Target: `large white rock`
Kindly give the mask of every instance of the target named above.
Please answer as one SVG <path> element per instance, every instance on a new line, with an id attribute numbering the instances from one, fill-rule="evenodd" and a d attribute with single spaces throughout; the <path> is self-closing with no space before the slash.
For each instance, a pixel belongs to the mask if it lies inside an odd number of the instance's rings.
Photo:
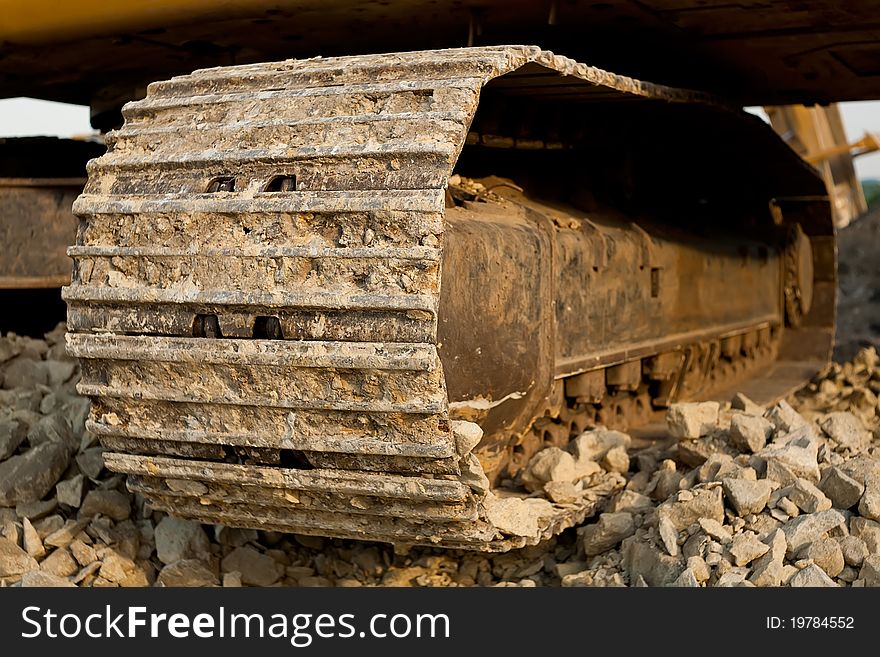
<path id="1" fill-rule="evenodd" d="M 154 534 L 157 556 L 163 564 L 172 564 L 183 559 L 203 558 L 210 554 L 210 542 L 206 533 L 198 522 L 165 516 L 155 528 Z"/>
<path id="2" fill-rule="evenodd" d="M 668 430 L 672 436 L 678 439 L 695 439 L 705 435 L 717 425 L 720 406 L 718 402 L 696 402 L 692 403 L 678 403 L 670 405 L 666 418 Z"/>

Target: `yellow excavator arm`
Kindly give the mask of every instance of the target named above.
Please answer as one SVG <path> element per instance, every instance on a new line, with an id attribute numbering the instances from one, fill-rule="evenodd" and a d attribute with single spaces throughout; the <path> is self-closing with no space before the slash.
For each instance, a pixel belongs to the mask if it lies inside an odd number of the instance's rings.
<path id="1" fill-rule="evenodd" d="M 257 12 L 280 5 L 291 4 L 268 0 L 130 0 L 111 2 L 104 0 L 78 0 L 74 3 L 67 0 L 0 0 L 0 12 L 3 16 L 0 26 L 0 41 L 21 44 L 39 43 L 67 38 L 89 37 L 131 29 L 140 31 L 188 22 L 197 17 L 206 20 L 214 18 Z"/>

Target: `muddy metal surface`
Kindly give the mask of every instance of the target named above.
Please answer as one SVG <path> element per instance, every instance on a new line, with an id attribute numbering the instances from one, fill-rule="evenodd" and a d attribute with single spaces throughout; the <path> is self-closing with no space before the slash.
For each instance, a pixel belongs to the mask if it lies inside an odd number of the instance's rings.
<path id="1" fill-rule="evenodd" d="M 108 153 L 89 164 L 89 183 L 74 208 L 82 220 L 68 289 L 68 349 L 83 362 L 79 392 L 95 400 L 87 428 L 108 450 L 104 461 L 158 508 L 200 520 L 262 529 L 413 544 L 503 550 L 537 543 L 593 514 L 598 501 L 623 483 L 616 467 L 580 472 L 577 488 L 563 496 L 526 497 L 514 480 L 543 446 L 567 447 L 572 435 L 597 419 L 612 428 L 662 402 L 704 394 L 714 386 L 741 380 L 775 360 L 822 362 L 830 349 L 834 280 L 833 237 L 827 205 L 811 199 L 822 182 L 762 124 L 725 108 L 713 97 L 628 79 L 532 47 L 500 47 L 310 60 L 210 69 L 151 85 L 147 97 L 125 107 L 126 126 L 107 137 Z M 576 121 L 574 100 L 590 103 L 608 123 L 620 103 L 669 124 L 654 137 L 675 142 L 681 161 L 695 139 L 687 121 L 697 118 L 742 151 L 762 151 L 761 168 L 749 167 L 748 192 L 732 194 L 698 180 L 699 199 L 657 177 L 642 182 L 644 143 L 614 144 L 619 158 L 636 160 L 631 169 L 593 163 L 638 192 L 663 185 L 663 212 L 629 228 L 613 212 L 646 212 L 632 189 L 595 191 L 625 197 L 634 207 L 595 209 L 596 222 L 498 190 L 494 204 L 449 200 L 445 189 L 455 163 L 477 168 L 491 158 L 523 161 L 525 174 L 541 184 L 539 159 L 592 139 Z M 553 121 L 528 121 L 536 98 Z M 591 378 L 599 366 L 609 395 L 597 394 Z M 715 234 L 699 234 L 709 212 Z M 674 210 L 682 225 L 657 221 Z M 513 105 L 523 120 L 507 126 Z M 774 223 L 766 214 L 769 199 L 775 199 Z M 734 167 L 720 148 L 717 160 Z"/>

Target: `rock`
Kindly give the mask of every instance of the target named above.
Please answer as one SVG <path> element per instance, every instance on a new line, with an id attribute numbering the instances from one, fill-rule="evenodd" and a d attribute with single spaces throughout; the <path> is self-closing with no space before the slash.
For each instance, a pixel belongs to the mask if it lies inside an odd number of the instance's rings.
<path id="1" fill-rule="evenodd" d="M 22 352 L 22 345 L 8 337 L 0 337 L 0 364 L 2 364 L 17 356 Z"/>
<path id="2" fill-rule="evenodd" d="M 608 450 L 601 460 L 600 464 L 607 472 L 627 473 L 630 467 L 630 460 L 626 448 L 619 445 Z"/>
<path id="3" fill-rule="evenodd" d="M 716 453 L 710 455 L 697 471 L 697 479 L 702 483 L 706 483 L 712 481 L 719 481 L 725 477 L 742 478 L 734 476 L 743 468 L 737 464 L 729 454 L 721 453 Z"/>
<path id="4" fill-rule="evenodd" d="M 100 514 L 117 521 L 127 519 L 130 513 L 130 496 L 115 490 L 92 490 L 87 493 L 82 503 L 80 510 L 81 517 L 90 517 Z"/>
<path id="5" fill-rule="evenodd" d="M 15 509 L 16 515 L 20 518 L 27 518 L 33 521 L 43 518 L 47 516 L 57 509 L 57 501 L 54 497 L 48 500 L 39 500 L 32 502 L 17 504 Z"/>
<path id="6" fill-rule="evenodd" d="M 878 459 L 866 454 L 862 454 L 846 460 L 839 465 L 840 469 L 855 480 L 863 484 L 870 478 L 880 476 L 880 459 Z"/>
<path id="7" fill-rule="evenodd" d="M 678 531 L 685 529 L 702 518 L 713 519 L 720 523 L 724 518 L 724 511 L 721 487 L 716 486 L 712 488 L 702 488 L 691 491 L 693 495 L 692 499 L 665 503 L 658 508 L 658 513 L 666 515 L 670 520 L 674 528 Z"/>
<path id="8" fill-rule="evenodd" d="M 746 577 L 748 573 L 747 569 L 736 567 L 730 569 L 722 574 L 715 583 L 714 587 L 736 587 L 741 586 L 746 583 Z"/>
<path id="9" fill-rule="evenodd" d="M 670 405 L 666 417 L 667 427 L 671 436 L 677 439 L 695 439 L 708 434 L 717 424 L 720 405 L 716 402 L 696 402 L 692 403 L 678 403 Z"/>
<path id="10" fill-rule="evenodd" d="M 87 566 L 98 559 L 95 549 L 91 546 L 79 540 L 73 540 L 68 547 L 71 554 L 78 563 L 82 566 Z"/>
<path id="11" fill-rule="evenodd" d="M 222 581 L 222 586 L 225 588 L 237 588 L 242 586 L 241 573 L 235 571 L 228 573 L 224 573 Z"/>
<path id="12" fill-rule="evenodd" d="M 864 581 L 864 586 L 875 587 L 880 586 L 880 555 L 874 554 L 866 558 L 863 563 L 859 572 L 859 579 Z"/>
<path id="13" fill-rule="evenodd" d="M 23 546 L 28 555 L 36 559 L 40 559 L 47 553 L 39 535 L 28 518 L 25 517 L 22 521 L 23 527 Z"/>
<path id="14" fill-rule="evenodd" d="M 166 516 L 155 526 L 154 537 L 157 557 L 164 564 L 168 565 L 184 559 L 199 559 L 207 557 L 210 553 L 210 541 L 202 526 L 198 522 Z"/>
<path id="15" fill-rule="evenodd" d="M 62 407 L 62 413 L 70 419 L 74 437 L 82 444 L 82 440 L 85 432 L 85 424 L 89 414 L 91 405 L 88 398 L 73 397 L 67 400 Z"/>
<path id="16" fill-rule="evenodd" d="M 800 477 L 792 484 L 785 489 L 785 496 L 790 500 L 802 511 L 806 513 L 813 513 L 826 510 L 832 508 L 832 503 L 830 499 L 826 497 L 824 493 L 812 483 Z"/>
<path id="17" fill-rule="evenodd" d="M 876 521 L 880 521 L 880 477 L 872 476 L 867 479 L 866 483 L 865 490 L 859 502 L 858 509 L 861 516 Z"/>
<path id="18" fill-rule="evenodd" d="M 687 559 L 687 568 L 691 570 L 698 582 L 702 583 L 707 581 L 710 576 L 710 571 L 708 566 L 703 558 L 699 556 L 693 556 Z"/>
<path id="19" fill-rule="evenodd" d="M 79 446 L 79 441 L 74 437 L 70 420 L 59 412 L 41 418 L 37 424 L 29 430 L 27 438 L 30 445 L 37 446 L 49 442 L 55 442 L 64 445 L 70 454 L 74 454 Z"/>
<path id="20" fill-rule="evenodd" d="M 798 553 L 799 558 L 812 560 L 814 564 L 820 567 L 829 577 L 834 578 L 838 576 L 845 566 L 845 562 L 842 550 L 838 542 L 833 539 L 821 539 L 808 545 Z"/>
<path id="21" fill-rule="evenodd" d="M 764 448 L 772 432 L 772 425 L 768 420 L 760 416 L 741 414 L 735 414 L 731 419 L 729 434 L 730 439 L 734 446 L 744 452 L 757 452 Z"/>
<path id="22" fill-rule="evenodd" d="M 651 482 L 645 490 L 650 493 L 653 498 L 659 501 L 666 500 L 679 490 L 685 477 L 677 471 L 675 462 L 671 460 L 664 460 L 652 477 Z"/>
<path id="23" fill-rule="evenodd" d="M 870 554 L 880 554 L 880 524 L 869 519 L 857 517 L 853 517 L 850 521 L 850 534 L 863 540 Z"/>
<path id="24" fill-rule="evenodd" d="M 34 527 L 43 541 L 50 535 L 63 527 L 65 523 L 64 519 L 59 514 L 54 514 L 44 518 L 33 522 Z"/>
<path id="25" fill-rule="evenodd" d="M 767 480 L 760 480 L 754 481 L 737 478 L 724 478 L 722 482 L 724 494 L 728 501 L 739 516 L 745 516 L 749 514 L 758 514 L 765 508 L 773 490 L 773 483 Z"/>
<path id="26" fill-rule="evenodd" d="M 674 580 L 670 586 L 675 587 L 699 587 L 699 582 L 694 572 L 688 567 L 686 567 L 675 581 Z"/>
<path id="27" fill-rule="evenodd" d="M 843 509 L 848 509 L 858 503 L 865 490 L 865 485 L 853 478 L 837 467 L 831 467 L 825 473 L 820 482 L 819 487 L 831 501 L 834 508 Z"/>
<path id="28" fill-rule="evenodd" d="M 424 577 L 427 575 L 425 567 L 408 567 L 406 568 L 392 568 L 385 574 L 381 581 L 382 586 L 401 587 L 417 586 L 417 578 Z"/>
<path id="29" fill-rule="evenodd" d="M 477 495 L 482 496 L 488 492 L 491 486 L 489 481 L 478 458 L 473 453 L 469 453 L 459 461 L 461 474 L 460 481 L 471 488 Z"/>
<path id="30" fill-rule="evenodd" d="M 13 411 L 11 415 L 8 416 L 8 419 L 14 420 L 24 425 L 26 432 L 30 432 L 31 428 L 37 424 L 42 419 L 42 415 L 38 412 L 28 409 L 19 408 Z M 0 397 L 0 402 L 2 402 L 2 397 Z"/>
<path id="31" fill-rule="evenodd" d="M 77 586 L 67 578 L 50 573 L 41 571 L 31 571 L 24 574 L 21 579 L 21 587 L 28 587 L 51 588 L 73 587 Z"/>
<path id="32" fill-rule="evenodd" d="M 79 468 L 83 474 L 91 479 L 98 479 L 104 467 L 103 456 L 103 449 L 100 447 L 94 447 L 85 450 L 76 456 L 76 461 Z"/>
<path id="33" fill-rule="evenodd" d="M 21 528 L 18 522 L 8 520 L 0 530 L 0 534 L 18 546 L 21 542 Z"/>
<path id="34" fill-rule="evenodd" d="M 596 585 L 594 579 L 593 572 L 585 569 L 583 572 L 571 573 L 561 577 L 560 585 L 565 588 L 580 587 L 591 587 Z"/>
<path id="35" fill-rule="evenodd" d="M 0 578 L 5 577 L 9 577 L 21 575 L 27 572 L 38 569 L 37 561 L 14 543 L 6 538 L 0 536 Z"/>
<path id="36" fill-rule="evenodd" d="M 452 420 L 450 424 L 454 439 L 457 453 L 460 459 L 466 456 L 479 444 L 483 436 L 483 432 L 480 426 L 473 422 L 458 420 Z"/>
<path id="37" fill-rule="evenodd" d="M 877 409 L 878 403 L 877 396 L 869 389 L 860 387 L 856 387 L 850 395 L 848 399 L 850 408 L 857 413 L 868 416 L 873 416 Z"/>
<path id="38" fill-rule="evenodd" d="M 634 513 L 653 508 L 653 504 L 650 498 L 637 492 L 629 490 L 623 490 L 614 496 L 608 508 L 609 512 L 619 512 L 624 511 Z"/>
<path id="39" fill-rule="evenodd" d="M 218 576 L 213 572 L 201 561 L 194 559 L 184 559 L 165 566 L 160 572 L 157 579 L 158 584 L 165 587 L 211 587 L 219 585 Z M 224 575 L 224 586 L 233 586 L 232 581 L 237 580 L 237 586 L 241 586 L 241 573 L 235 573 L 236 577 L 231 577 L 227 585 L 227 577 L 230 574 Z"/>
<path id="40" fill-rule="evenodd" d="M 118 583 L 119 586 L 125 588 L 141 588 L 149 586 L 151 583 L 142 567 L 138 567 L 128 573 L 124 579 Z"/>
<path id="41" fill-rule="evenodd" d="M 573 441 L 571 446 L 575 457 L 578 461 L 592 461 L 599 462 L 609 450 L 615 447 L 629 448 L 631 441 L 630 436 L 622 432 L 603 429 L 594 429 L 581 434 Z"/>
<path id="42" fill-rule="evenodd" d="M 103 558 L 102 564 L 99 571 L 99 576 L 111 582 L 121 585 L 137 573 L 142 572 L 139 567 L 134 561 L 112 549 L 108 549 Z"/>
<path id="43" fill-rule="evenodd" d="M 48 384 L 51 388 L 56 388 L 60 386 L 71 378 L 78 367 L 75 362 L 65 361 L 46 360 L 43 365 L 47 372 Z"/>
<path id="44" fill-rule="evenodd" d="M 637 536 L 633 536 L 624 540 L 621 549 L 621 563 L 629 578 L 629 582 L 637 582 L 642 578 L 649 586 L 665 586 L 675 581 L 684 569 L 680 558 L 671 556 L 647 544 Z"/>
<path id="45" fill-rule="evenodd" d="M 793 502 L 786 497 L 783 496 L 776 499 L 776 508 L 771 510 L 771 514 L 776 514 L 777 512 L 782 515 L 776 516 L 780 521 L 785 522 L 790 518 L 800 516 L 800 510 Z"/>
<path id="46" fill-rule="evenodd" d="M 563 578 L 563 577 L 581 572 L 587 569 L 587 565 L 586 562 L 580 561 L 571 561 L 573 562 L 568 562 L 556 564 L 554 568 L 558 577 Z"/>
<path id="47" fill-rule="evenodd" d="M 251 529 L 235 528 L 227 527 L 220 525 L 213 525 L 214 539 L 221 544 L 235 547 L 239 547 L 259 540 L 259 536 L 257 531 Z M 319 537 L 315 537 L 299 535 L 293 535 L 296 542 L 305 547 L 312 547 L 315 549 L 321 549 L 323 539 Z M 307 541 L 316 540 L 316 545 Z"/>
<path id="48" fill-rule="evenodd" d="M 298 586 L 311 588 L 324 587 L 328 587 L 333 585 L 332 581 L 327 578 L 321 577 L 310 576 L 302 578 L 297 582 Z"/>
<path id="49" fill-rule="evenodd" d="M 597 522 L 586 526 L 581 531 L 582 546 L 586 555 L 591 556 L 597 555 L 612 549 L 635 532 L 635 526 L 632 514 L 624 512 L 616 513 L 602 513 Z"/>
<path id="50" fill-rule="evenodd" d="M 869 554 L 868 549 L 865 543 L 861 538 L 851 535 L 836 538 L 841 550 L 845 563 L 850 566 L 855 567 L 860 567 L 864 560 Z"/>
<path id="51" fill-rule="evenodd" d="M 739 410 L 749 415 L 758 416 L 762 416 L 764 412 L 764 408 L 753 401 L 749 397 L 738 391 L 731 400 L 731 408 L 735 410 Z"/>
<path id="52" fill-rule="evenodd" d="M 696 556 L 702 557 L 706 555 L 710 541 L 709 537 L 705 533 L 694 530 L 692 534 L 689 528 L 689 536 L 682 546 L 682 553 L 685 559 L 689 559 Z"/>
<path id="53" fill-rule="evenodd" d="M 701 518 L 697 521 L 700 527 L 706 535 L 724 545 L 730 543 L 732 536 L 730 530 L 722 525 L 721 522 L 711 518 Z"/>
<path id="54" fill-rule="evenodd" d="M 784 485 L 793 483 L 800 477 L 814 483 L 818 483 L 820 479 L 820 473 L 817 460 L 817 455 L 815 450 L 791 443 L 778 446 L 769 446 L 759 452 L 757 456 L 766 462 L 766 478 L 776 481 Z"/>
<path id="55" fill-rule="evenodd" d="M 42 499 L 55 485 L 67 467 L 69 460 L 69 453 L 64 445 L 53 442 L 47 442 L 32 448 L 21 454 L 12 457 L 0 464 L 0 506 L 13 506 L 17 504 L 32 502 Z"/>
<path id="56" fill-rule="evenodd" d="M 787 586 L 792 578 L 799 570 L 798 568 L 791 564 L 787 564 L 783 566 L 781 583 L 783 586 Z"/>
<path id="57" fill-rule="evenodd" d="M 80 568 L 66 548 L 58 548 L 51 553 L 41 562 L 40 567 L 41 570 L 63 577 L 74 575 Z"/>
<path id="58" fill-rule="evenodd" d="M 48 383 L 48 374 L 43 362 L 38 360 L 33 360 L 22 355 L 11 360 L 3 366 L 2 375 L 3 388 L 7 389 L 20 388 L 32 389 Z"/>
<path id="59" fill-rule="evenodd" d="M 63 504 L 73 508 L 79 508 L 82 500 L 84 478 L 82 474 L 78 474 L 68 479 L 60 481 L 56 486 L 56 496 L 58 504 Z"/>
<path id="60" fill-rule="evenodd" d="M 37 390 L 25 390 L 21 389 L 15 390 L 4 390 L 0 389 L 0 407 L 5 406 L 18 411 L 23 411 L 34 412 L 39 410 L 42 398 L 42 393 Z"/>
<path id="61" fill-rule="evenodd" d="M 43 541 L 45 545 L 56 547 L 67 547 L 89 523 L 88 519 L 74 521 L 70 520 L 64 522 L 63 526 L 45 537 Z"/>
<path id="62" fill-rule="evenodd" d="M 241 573 L 242 583 L 260 586 L 268 586 L 276 582 L 285 570 L 271 558 L 249 547 L 237 547 L 221 560 L 221 568 L 223 572 L 229 572 L 236 571 Z"/>
<path id="63" fill-rule="evenodd" d="M 13 418 L 0 419 L 0 462 L 12 456 L 27 436 L 27 426 L 18 420 Z"/>
<path id="64" fill-rule="evenodd" d="M 858 572 L 854 567 L 846 566 L 841 572 L 838 576 L 838 580 L 845 582 L 850 584 L 858 578 Z"/>
<path id="65" fill-rule="evenodd" d="M 865 429 L 861 420 L 851 413 L 847 412 L 834 412 L 827 415 L 820 423 L 820 427 L 829 438 L 842 448 L 856 450 L 864 449 L 871 442 L 871 434 Z"/>
<path id="66" fill-rule="evenodd" d="M 766 417 L 777 430 L 783 433 L 788 433 L 801 427 L 808 426 L 808 422 L 798 413 L 793 409 L 789 403 L 783 400 L 778 403 L 766 412 Z"/>
<path id="67" fill-rule="evenodd" d="M 787 541 L 784 533 L 780 528 L 765 538 L 763 542 L 769 546 L 769 551 L 755 561 L 752 565 L 752 570 L 748 580 L 758 587 L 779 586 L 784 576 L 783 570 L 787 547 Z"/>
<path id="68" fill-rule="evenodd" d="M 782 524 L 774 518 L 766 511 L 756 515 L 747 516 L 746 527 L 750 530 L 762 536 L 771 536 Z"/>
<path id="69" fill-rule="evenodd" d="M 678 533 L 667 516 L 661 516 L 659 520 L 658 527 L 659 534 L 668 554 L 676 558 L 680 552 L 678 544 Z"/>
<path id="70" fill-rule="evenodd" d="M 837 587 L 837 585 L 818 565 L 812 564 L 801 570 L 792 576 L 788 583 L 789 587 Z"/>
<path id="71" fill-rule="evenodd" d="M 700 466 L 713 456 L 717 454 L 717 446 L 713 440 L 709 438 L 681 440 L 676 444 L 676 459 L 681 463 L 689 467 L 695 468 Z"/>
<path id="72" fill-rule="evenodd" d="M 781 527 L 786 537 L 788 555 L 793 556 L 808 544 L 820 539 L 826 532 L 845 523 L 845 516 L 833 508 L 828 510 L 791 519 Z"/>
<path id="73" fill-rule="evenodd" d="M 545 500 L 527 500 L 516 497 L 498 497 L 491 492 L 486 495 L 483 501 L 487 519 L 497 528 L 504 533 L 516 536 L 534 537 L 539 533 L 539 517 L 552 512 L 552 506 Z M 534 504 L 529 502 L 542 502 L 548 506 L 544 507 L 540 504 Z"/>
<path id="74" fill-rule="evenodd" d="M 551 501 L 558 504 L 573 504 L 581 497 L 580 492 L 574 484 L 570 482 L 557 482 L 551 481 L 544 485 L 544 492 Z"/>
<path id="75" fill-rule="evenodd" d="M 574 481 L 576 477 L 574 457 L 569 453 L 557 447 L 548 447 L 535 454 L 528 463 L 521 477 L 523 485 L 530 491 L 540 491 L 548 481 Z"/>
<path id="76" fill-rule="evenodd" d="M 81 569 L 75 576 L 70 579 L 76 584 L 79 584 L 83 586 L 89 586 L 93 584 L 93 580 L 97 577 L 97 573 L 102 565 L 100 561 L 96 561 Z"/>
<path id="77" fill-rule="evenodd" d="M 736 566 L 745 566 L 767 553 L 770 549 L 768 545 L 762 542 L 753 534 L 749 532 L 736 535 L 733 539 L 729 550 Z"/>

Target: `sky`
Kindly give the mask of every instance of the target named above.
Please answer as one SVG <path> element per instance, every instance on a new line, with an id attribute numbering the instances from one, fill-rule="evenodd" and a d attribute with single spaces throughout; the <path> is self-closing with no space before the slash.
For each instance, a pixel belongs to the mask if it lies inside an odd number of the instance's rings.
<path id="1" fill-rule="evenodd" d="M 20 98 L 0 100 L 0 137 L 44 135 L 66 137 L 85 134 L 92 132 L 89 122 L 89 111 L 87 107 L 54 102 Z M 880 134 L 880 101 L 847 102 L 840 105 L 847 135 L 850 142 L 860 138 L 867 130 Z M 860 178 L 880 178 L 880 151 L 857 157 L 855 163 L 857 172 Z"/>

